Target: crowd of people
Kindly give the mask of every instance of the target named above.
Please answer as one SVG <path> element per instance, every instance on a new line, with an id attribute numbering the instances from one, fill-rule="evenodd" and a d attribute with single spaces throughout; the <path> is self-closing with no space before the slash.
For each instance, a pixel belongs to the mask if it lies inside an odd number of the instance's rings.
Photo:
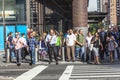
<path id="1" fill-rule="evenodd" d="M 107 57 L 109 57 L 108 61 L 111 62 L 113 62 L 115 58 L 115 53 L 117 53 L 117 59 L 120 60 L 120 33 L 117 27 L 113 27 L 106 30 L 103 28 L 97 29 L 95 33 L 93 35 L 89 30 L 87 34 L 88 35 L 84 35 L 84 31 L 82 29 L 78 30 L 69 29 L 64 35 L 62 32 L 58 32 L 53 29 L 50 29 L 49 33 L 45 33 L 41 34 L 37 33 L 31 29 L 28 30 L 27 35 L 24 34 L 19 32 L 15 33 L 15 37 L 14 37 L 12 32 L 9 33 L 7 39 L 6 38 L 7 49 L 11 50 L 10 51 L 10 53 L 11 63 L 15 58 L 18 66 L 22 65 L 21 64 L 21 61 L 25 59 L 26 61 L 26 56 L 29 55 L 30 57 L 30 65 L 36 64 L 36 56 L 35 58 L 36 52 L 36 48 L 41 60 L 44 60 L 46 56 L 50 57 L 48 61 L 50 65 L 52 61 L 53 63 L 53 55 L 57 66 L 59 64 L 59 60 L 63 58 L 62 55 L 63 55 L 62 52 L 63 48 L 61 47 L 64 47 L 65 56 L 65 60 L 68 62 L 73 61 L 71 62 L 80 61 L 91 62 L 94 64 L 100 64 L 102 60 L 106 60 Z"/>

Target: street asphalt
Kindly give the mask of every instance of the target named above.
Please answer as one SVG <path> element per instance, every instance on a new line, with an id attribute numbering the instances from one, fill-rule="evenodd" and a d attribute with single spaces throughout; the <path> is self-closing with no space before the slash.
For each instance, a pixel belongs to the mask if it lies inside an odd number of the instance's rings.
<path id="1" fill-rule="evenodd" d="M 44 61 L 40 61 L 36 64 L 31 66 L 23 61 L 22 65 L 18 67 L 16 64 L 17 63 L 5 63 L 4 54 L 5 53 L 1 54 L 0 55 L 0 80 L 120 80 L 120 65 L 119 61 L 116 61 L 112 63 L 110 63 L 103 61 L 100 65 L 96 65 L 84 63 L 79 61 L 73 62 L 69 62 L 61 61 L 60 60 L 59 65 L 56 65 L 54 61 L 52 64 L 48 64 L 48 62 Z"/>

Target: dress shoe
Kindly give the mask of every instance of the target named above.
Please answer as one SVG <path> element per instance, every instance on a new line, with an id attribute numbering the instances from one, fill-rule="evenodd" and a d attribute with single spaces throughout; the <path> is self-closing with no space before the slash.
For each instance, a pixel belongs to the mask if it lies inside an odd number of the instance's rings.
<path id="1" fill-rule="evenodd" d="M 56 61 L 56 65 L 58 65 L 58 61 Z"/>
<path id="2" fill-rule="evenodd" d="M 34 64 L 30 63 L 28 64 L 31 66 Z"/>
<path id="3" fill-rule="evenodd" d="M 17 66 L 21 66 L 20 62 L 19 64 L 18 62 Z"/>

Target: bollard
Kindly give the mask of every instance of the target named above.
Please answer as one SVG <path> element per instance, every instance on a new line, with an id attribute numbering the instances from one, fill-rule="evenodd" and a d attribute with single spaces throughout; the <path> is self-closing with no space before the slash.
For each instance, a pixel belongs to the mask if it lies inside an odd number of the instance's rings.
<path id="1" fill-rule="evenodd" d="M 6 62 L 9 63 L 10 61 L 10 49 L 6 49 Z"/>
<path id="2" fill-rule="evenodd" d="M 35 52 L 35 62 L 38 62 L 38 49 L 36 47 Z"/>
<path id="3" fill-rule="evenodd" d="M 37 61 L 39 61 L 40 57 L 38 50 L 37 53 Z"/>
<path id="4" fill-rule="evenodd" d="M 65 61 L 65 55 L 64 50 L 64 46 L 62 46 L 62 60 Z"/>
<path id="5" fill-rule="evenodd" d="M 84 51 L 85 49 L 84 54 L 84 62 L 86 62 L 86 50 L 87 50 L 84 46 Z"/>
<path id="6" fill-rule="evenodd" d="M 93 51 L 90 51 L 89 54 L 89 62 L 91 62 L 91 52 Z"/>
<path id="7" fill-rule="evenodd" d="M 115 48 L 114 53 L 114 59 L 117 60 L 118 60 L 117 48 L 116 50 Z"/>

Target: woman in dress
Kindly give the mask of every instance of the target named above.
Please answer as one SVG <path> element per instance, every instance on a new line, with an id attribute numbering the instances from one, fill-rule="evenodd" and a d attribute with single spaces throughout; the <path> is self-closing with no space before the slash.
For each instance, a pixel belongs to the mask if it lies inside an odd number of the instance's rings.
<path id="1" fill-rule="evenodd" d="M 107 41 L 108 51 L 110 54 L 110 62 L 113 62 L 113 56 L 115 48 L 115 44 L 114 46 L 115 42 L 115 40 L 111 33 L 109 33 L 106 41 Z"/>
<path id="2" fill-rule="evenodd" d="M 41 36 L 39 39 L 38 46 L 39 44 L 39 49 L 40 59 L 43 60 L 47 54 L 45 48 L 45 42 Z"/>

